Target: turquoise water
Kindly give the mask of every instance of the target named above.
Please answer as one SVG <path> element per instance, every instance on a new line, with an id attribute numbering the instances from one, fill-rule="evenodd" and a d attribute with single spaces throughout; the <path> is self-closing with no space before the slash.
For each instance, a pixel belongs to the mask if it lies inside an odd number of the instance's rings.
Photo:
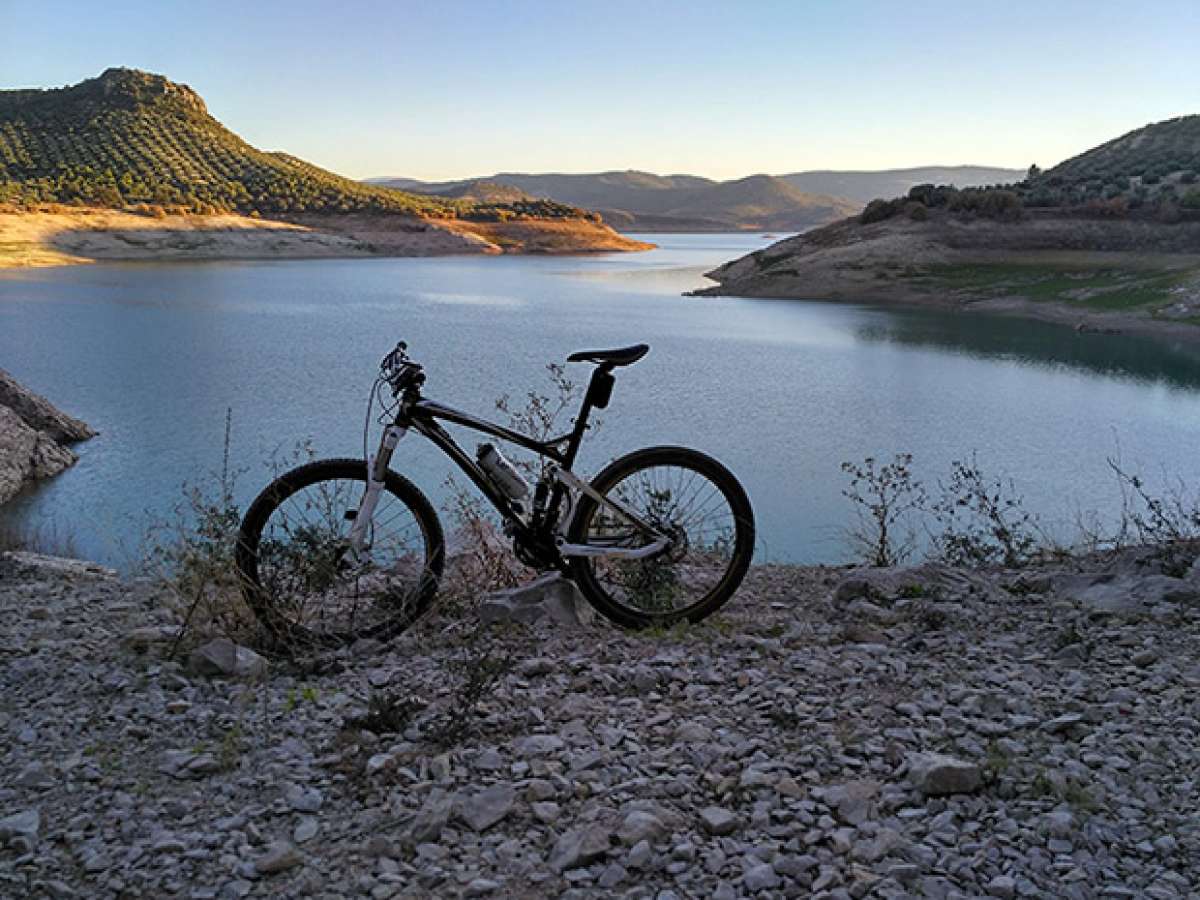
<path id="1" fill-rule="evenodd" d="M 427 394 L 477 414 L 490 414 L 496 397 L 546 385 L 542 367 L 576 349 L 649 342 L 651 355 L 618 376 L 614 400 L 577 468 L 592 473 L 613 455 L 653 442 L 688 443 L 718 456 L 741 477 L 758 511 L 761 559 L 814 562 L 847 559 L 844 530 L 851 520 L 840 462 L 911 451 L 917 472 L 932 481 L 973 450 L 984 470 L 1009 477 L 1050 527 L 1065 533 L 1079 510 L 1116 511 L 1120 497 L 1105 460 L 1116 453 L 1152 478 L 1200 479 L 1200 360 L 1179 347 L 1017 320 L 808 302 L 686 298 L 680 293 L 705 283 L 701 272 L 767 242 L 757 235 L 653 235 L 658 251 L 582 258 L 519 257 L 101 265 L 0 274 L 0 366 L 99 429 L 100 437 L 79 446 L 80 465 L 19 497 L 3 511 L 6 519 L 71 536 L 82 554 L 123 566 L 135 557 L 148 520 L 179 501 L 181 485 L 220 468 L 226 410 L 232 409 L 232 463 L 244 470 L 237 494 L 246 501 L 264 484 L 267 456 L 307 439 L 322 456 L 360 454 L 366 397 L 380 357 L 401 337 L 427 369 Z M 437 500 L 445 498 L 446 462 L 415 436 L 401 444 L 396 464 Z"/>

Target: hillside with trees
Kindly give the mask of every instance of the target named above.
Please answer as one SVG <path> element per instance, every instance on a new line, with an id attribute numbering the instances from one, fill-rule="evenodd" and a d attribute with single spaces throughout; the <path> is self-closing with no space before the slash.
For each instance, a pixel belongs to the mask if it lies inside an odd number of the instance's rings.
<path id="1" fill-rule="evenodd" d="M 233 212 L 274 218 L 295 214 L 398 213 L 412 216 L 487 221 L 533 218 L 585 218 L 587 213 L 562 203 L 524 198 L 510 200 L 439 198 L 381 188 L 344 178 L 284 153 L 257 150 L 213 118 L 197 93 L 162 76 L 131 69 L 113 68 L 93 79 L 55 90 L 0 90 L 0 201 L 23 207 L 51 203 L 117 208 L 145 205 L 166 211 L 206 214 Z"/>
<path id="2" fill-rule="evenodd" d="M 1030 213 L 1112 219 L 1151 219 L 1166 223 L 1200 219 L 1200 115 L 1180 117 L 1145 126 L 1067 160 L 1045 171 L 1033 164 L 1023 179 L 1007 184 L 961 188 L 952 185 L 927 183 L 914 186 L 903 196 L 869 201 L 859 220 L 864 226 L 900 215 L 922 222 L 933 212 L 1015 221 Z"/>

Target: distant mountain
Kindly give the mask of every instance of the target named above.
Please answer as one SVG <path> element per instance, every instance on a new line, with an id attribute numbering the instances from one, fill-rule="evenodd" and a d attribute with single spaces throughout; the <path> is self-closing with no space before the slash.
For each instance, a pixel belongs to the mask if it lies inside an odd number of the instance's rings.
<path id="1" fill-rule="evenodd" d="M 609 225 L 628 231 L 659 231 L 800 230 L 857 213 L 862 204 L 844 198 L 808 193 L 779 178 L 762 174 L 723 183 L 692 175 L 658 175 L 636 171 L 576 175 L 503 173 L 463 182 L 423 183 L 408 179 L 371 179 L 371 183 L 409 191 L 445 196 L 467 184 L 482 182 L 512 186 L 532 197 L 545 198 L 598 211 Z"/>
<path id="2" fill-rule="evenodd" d="M 96 78 L 55 90 L 0 90 L 0 201 L 23 203 L 72 203 L 117 208 L 141 204 L 183 208 L 200 213 L 231 211 L 277 217 L 296 214 L 397 213 L 442 219 L 585 218 L 585 212 L 553 201 L 520 199 L 513 203 L 488 198 L 452 199 L 385 189 L 344 178 L 286 154 L 255 149 L 212 117 L 197 92 L 162 76 L 132 69 L 110 68 Z"/>
<path id="3" fill-rule="evenodd" d="M 1023 179 L 1027 173 L 1023 170 L 969 165 L 956 166 L 932 166 L 876 171 L 842 171 L 824 170 L 808 171 L 779 176 L 783 180 L 803 191 L 828 194 L 850 198 L 864 203 L 877 198 L 888 198 L 906 195 L 913 186 L 920 184 L 951 185 L 961 188 L 1012 183 Z"/>
<path id="4" fill-rule="evenodd" d="M 453 182 L 437 190 L 421 190 L 420 193 L 448 198 L 469 200 L 487 203 L 516 203 L 529 201 L 535 199 L 518 187 L 494 181 L 480 179 L 463 182 Z"/>

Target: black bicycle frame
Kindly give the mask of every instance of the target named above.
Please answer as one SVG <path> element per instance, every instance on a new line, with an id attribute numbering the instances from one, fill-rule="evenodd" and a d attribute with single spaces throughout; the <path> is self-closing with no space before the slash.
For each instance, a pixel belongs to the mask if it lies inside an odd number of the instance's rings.
<path id="1" fill-rule="evenodd" d="M 546 541 L 555 526 L 554 514 L 562 500 L 565 489 L 559 481 L 554 482 L 545 509 L 550 512 L 543 521 L 534 521 L 535 528 L 529 527 L 520 517 L 511 500 L 497 488 L 474 459 L 470 457 L 437 421 L 442 420 L 516 444 L 553 461 L 569 472 L 578 454 L 592 409 L 606 407 L 613 385 L 611 367 L 602 364 L 594 372 L 571 431 L 559 437 L 541 441 L 430 399 L 422 398 L 416 388 L 407 392 L 394 421 L 397 426 L 414 428 L 441 449 L 470 479 L 514 530 L 514 536 L 520 540 L 541 544 L 543 549 L 550 550 L 554 541 Z"/>

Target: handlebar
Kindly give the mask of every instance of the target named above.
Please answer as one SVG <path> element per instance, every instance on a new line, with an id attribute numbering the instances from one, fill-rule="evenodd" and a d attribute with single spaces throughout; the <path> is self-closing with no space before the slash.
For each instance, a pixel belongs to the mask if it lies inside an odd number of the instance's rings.
<path id="1" fill-rule="evenodd" d="M 385 355 L 380 364 L 381 377 L 391 386 L 394 397 L 407 389 L 418 387 L 424 383 L 425 379 L 422 366 L 409 358 L 407 354 L 407 344 L 401 340 L 392 351 Z"/>

